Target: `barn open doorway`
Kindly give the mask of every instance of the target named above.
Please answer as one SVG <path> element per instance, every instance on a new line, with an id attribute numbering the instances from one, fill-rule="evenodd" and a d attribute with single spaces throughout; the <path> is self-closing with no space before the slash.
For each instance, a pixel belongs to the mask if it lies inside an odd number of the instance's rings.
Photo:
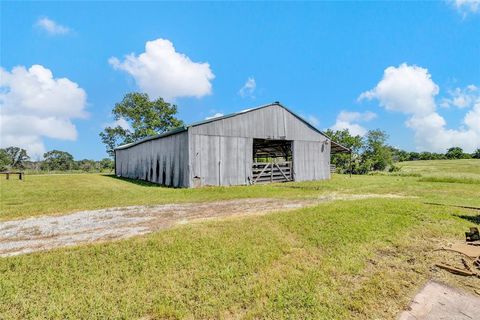
<path id="1" fill-rule="evenodd" d="M 293 169 L 292 146 L 292 141 L 280 140 L 254 139 L 253 142 L 253 154 L 252 177 L 252 183 L 256 184 L 261 183 L 282 182 L 293 181 Z"/>

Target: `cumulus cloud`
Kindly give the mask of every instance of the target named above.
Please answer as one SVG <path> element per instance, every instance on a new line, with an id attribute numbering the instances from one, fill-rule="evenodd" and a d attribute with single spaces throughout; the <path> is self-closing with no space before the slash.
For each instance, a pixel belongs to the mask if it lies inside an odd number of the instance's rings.
<path id="1" fill-rule="evenodd" d="M 350 134 L 364 136 L 368 130 L 358 123 L 360 122 L 367 122 L 373 120 L 378 116 L 375 113 L 368 111 L 362 113 L 358 112 L 341 111 L 338 115 L 335 124 L 330 128 L 333 130 L 340 130 L 349 129 Z"/>
<path id="2" fill-rule="evenodd" d="M 440 104 L 440 106 L 448 108 L 449 107 L 456 107 L 461 109 L 466 108 L 471 108 L 480 97 L 480 90 L 474 85 L 470 85 L 465 88 L 456 88 L 452 90 L 449 90 L 449 98 L 443 98 Z"/>
<path id="3" fill-rule="evenodd" d="M 405 124 L 415 132 L 415 141 L 417 149 L 438 152 L 443 152 L 448 148 L 454 146 L 462 147 L 466 152 L 471 152 L 480 146 L 480 100 L 478 96 L 474 102 L 457 101 L 451 102 L 466 108 L 471 104 L 471 108 L 465 116 L 462 127 L 455 129 L 448 129 L 446 121 L 437 111 L 437 105 L 435 99 L 439 92 L 439 88 L 433 81 L 427 69 L 416 66 L 408 65 L 404 63 L 397 67 L 389 67 L 385 70 L 382 78 L 375 88 L 361 94 L 359 99 L 376 99 L 381 106 L 388 110 L 403 113 L 409 117 Z M 470 86 L 465 89 L 461 89 L 460 92 L 471 92 L 476 86 Z"/>
<path id="4" fill-rule="evenodd" d="M 388 67 L 384 72 L 383 78 L 374 89 L 365 92 L 360 95 L 359 100 L 376 98 L 384 108 L 390 111 L 397 111 L 405 113 L 425 114 L 429 114 L 435 110 L 435 102 L 434 97 L 438 94 L 439 90 L 438 86 L 432 81 L 427 69 L 415 66 L 410 66 L 403 64 L 398 67 Z"/>
<path id="5" fill-rule="evenodd" d="M 480 0 L 454 0 L 452 1 L 451 1 L 453 5 L 457 10 L 459 12 L 464 16 L 465 16 L 469 13 L 476 13 L 480 12 Z"/>
<path id="6" fill-rule="evenodd" d="M 211 82 L 215 77 L 208 63 L 202 63 L 194 62 L 184 54 L 177 52 L 171 41 L 164 39 L 157 39 L 152 41 L 148 41 L 145 46 L 145 52 L 136 56 L 134 53 L 128 54 L 122 62 L 116 57 L 109 58 L 109 62 L 114 69 L 124 71 L 132 76 L 135 80 L 139 88 L 147 93 L 154 98 L 161 97 L 169 101 L 179 97 L 195 97 L 199 98 L 212 93 L 212 86 Z"/>
<path id="7" fill-rule="evenodd" d="M 69 33 L 71 29 L 67 27 L 59 24 L 53 20 L 52 20 L 47 17 L 43 17 L 45 18 L 41 18 L 36 22 L 36 26 L 40 28 L 46 32 L 51 35 L 64 35 Z"/>
<path id="8" fill-rule="evenodd" d="M 87 116 L 85 110 L 87 97 L 85 91 L 74 82 L 66 78 L 54 78 L 50 70 L 40 65 L 34 65 L 27 69 L 23 66 L 14 67 L 10 72 L 0 67 L 0 130 L 2 138 L 0 144 L 3 148 L 12 145 L 24 148 L 35 158 L 39 158 L 46 151 L 41 137 L 65 140 L 77 140 L 77 131 L 71 120 L 77 118 L 83 118 Z"/>
<path id="9" fill-rule="evenodd" d="M 240 89 L 238 93 L 241 97 L 245 98 L 246 97 L 255 98 L 254 93 L 256 89 L 256 82 L 254 78 L 253 77 L 249 77 L 245 83 Z"/>

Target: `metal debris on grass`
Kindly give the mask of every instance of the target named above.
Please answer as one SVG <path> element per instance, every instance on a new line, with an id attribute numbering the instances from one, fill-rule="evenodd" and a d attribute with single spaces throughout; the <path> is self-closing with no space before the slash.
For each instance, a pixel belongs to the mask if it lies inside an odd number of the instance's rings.
<path id="1" fill-rule="evenodd" d="M 480 235 L 479 231 L 477 227 L 470 227 L 470 231 L 469 231 L 465 233 L 466 237 L 466 241 L 468 242 L 479 241 L 480 239 Z"/>
<path id="2" fill-rule="evenodd" d="M 460 260 L 463 266 L 463 269 L 456 267 L 450 265 L 446 263 L 436 263 L 435 265 L 440 268 L 454 274 L 465 276 L 474 276 L 480 279 L 480 236 L 479 231 L 477 227 L 471 227 L 469 231 L 465 233 L 466 237 L 466 243 L 456 243 L 449 246 L 444 246 L 438 250 L 443 250 L 458 253 L 463 255 Z"/>

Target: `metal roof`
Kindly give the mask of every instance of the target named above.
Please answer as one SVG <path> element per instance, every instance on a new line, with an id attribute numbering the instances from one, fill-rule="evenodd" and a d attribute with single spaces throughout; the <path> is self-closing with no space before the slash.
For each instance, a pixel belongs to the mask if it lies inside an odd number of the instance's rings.
<path id="1" fill-rule="evenodd" d="M 114 149 L 115 150 L 119 150 L 128 148 L 147 141 L 152 140 L 158 139 L 164 137 L 176 134 L 182 132 L 186 131 L 188 127 L 184 126 L 182 126 L 160 134 L 146 137 L 137 141 L 119 146 Z"/>
<path id="2" fill-rule="evenodd" d="M 172 130 L 156 135 L 150 136 L 134 142 L 116 147 L 115 150 L 119 150 L 128 148 L 146 141 L 153 140 L 172 135 L 183 132 L 188 130 L 188 128 L 197 126 L 212 122 L 229 118 L 264 108 L 276 105 L 282 107 L 303 122 L 312 129 L 328 138 L 331 142 L 333 152 L 335 148 L 335 153 L 348 153 L 352 151 L 350 149 L 335 142 L 323 132 L 318 129 L 312 125 L 307 121 L 300 116 L 283 105 L 280 102 L 276 101 L 275 102 L 268 104 L 260 106 L 221 116 L 207 119 L 200 121 L 192 123 L 186 126 L 176 128 Z"/>

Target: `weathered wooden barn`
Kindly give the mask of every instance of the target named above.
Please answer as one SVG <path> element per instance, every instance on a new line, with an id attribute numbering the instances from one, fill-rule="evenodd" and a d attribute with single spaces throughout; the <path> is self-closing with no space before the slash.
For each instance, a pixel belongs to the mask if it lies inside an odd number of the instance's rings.
<path id="1" fill-rule="evenodd" d="M 121 146 L 115 149 L 115 175 L 123 177 L 145 180 L 168 186 L 179 187 L 195 187 L 211 185 L 243 185 L 272 182 L 317 180 L 330 179 L 330 157 L 332 152 L 349 152 L 348 149 L 334 142 L 330 138 L 297 115 L 276 101 L 268 105 L 202 121 L 136 142 Z"/>

